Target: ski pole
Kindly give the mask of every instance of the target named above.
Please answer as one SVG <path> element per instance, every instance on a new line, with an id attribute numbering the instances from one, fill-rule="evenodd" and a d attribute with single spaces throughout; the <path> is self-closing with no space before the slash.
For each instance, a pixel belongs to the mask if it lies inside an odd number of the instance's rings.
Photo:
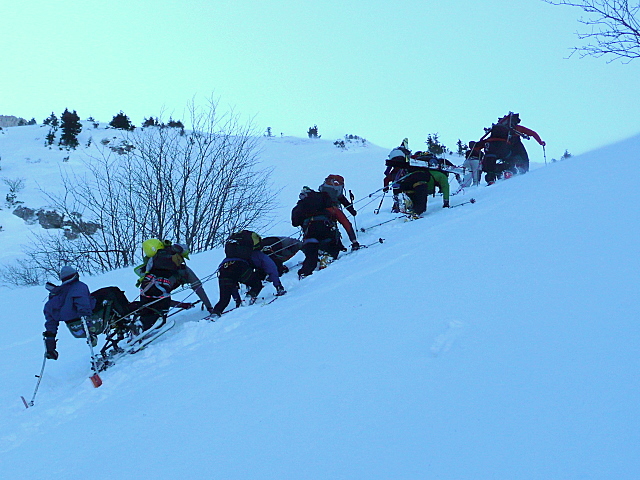
<path id="1" fill-rule="evenodd" d="M 397 216 L 393 218 L 383 222 L 373 225 L 369 227 L 364 228 L 364 227 L 359 230 L 362 232 L 364 232 L 368 230 L 376 227 L 393 221 L 399 218 L 401 218 L 405 216 L 403 215 L 399 216 Z"/>
<path id="2" fill-rule="evenodd" d="M 470 203 L 472 204 L 476 202 L 477 201 L 473 198 L 469 199 L 471 200 L 455 205 L 450 207 L 450 208 L 454 208 L 465 205 Z"/>
<path id="3" fill-rule="evenodd" d="M 375 209 L 374 209 L 373 213 L 377 215 L 379 213 L 388 189 L 383 191 L 383 195 L 379 204 L 377 208 Z"/>
<path id="4" fill-rule="evenodd" d="M 544 145 L 543 146 L 543 153 L 545 161 L 545 167 L 547 164 L 546 149 Z"/>
<path id="5" fill-rule="evenodd" d="M 351 201 L 351 205 L 350 205 L 353 209 L 353 205 L 355 197 L 352 191 L 350 189 L 349 191 L 350 199 Z M 354 224 L 356 232 L 358 230 L 357 226 L 357 222 L 356 217 L 357 216 L 353 215 Z"/>
<path id="6" fill-rule="evenodd" d="M 379 238 L 376 241 L 366 245 L 363 247 L 367 248 L 380 243 L 380 244 L 384 243 L 385 239 L 383 238 Z"/>
<path id="7" fill-rule="evenodd" d="M 98 367 L 96 358 L 94 353 L 93 346 L 89 329 L 87 324 L 86 317 L 81 317 L 82 322 L 86 336 L 87 343 L 90 349 L 91 355 L 92 371 L 93 369 L 94 373 L 90 378 L 95 388 L 97 388 L 102 385 L 102 381 L 98 373 Z"/>
<path id="8" fill-rule="evenodd" d="M 42 378 L 46 363 L 47 358 L 45 352 L 42 365 L 41 370 L 39 375 L 36 375 L 36 378 L 38 378 L 34 392 L 30 402 L 27 402 L 25 398 L 22 395 L 21 398 L 25 406 L 25 408 L 29 408 L 30 406 L 34 406 L 34 403 L 37 392 Z"/>

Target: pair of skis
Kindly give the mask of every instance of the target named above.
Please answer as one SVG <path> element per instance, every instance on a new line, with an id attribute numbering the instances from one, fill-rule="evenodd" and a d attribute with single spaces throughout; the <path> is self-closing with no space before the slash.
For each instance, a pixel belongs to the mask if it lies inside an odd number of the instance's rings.
<path id="1" fill-rule="evenodd" d="M 129 341 L 122 349 L 104 358 L 98 359 L 98 371 L 103 371 L 115 364 L 116 360 L 125 356 L 137 353 L 144 349 L 150 344 L 158 338 L 163 335 L 175 326 L 175 320 L 170 319 L 156 328 L 149 329 L 143 332 Z"/>

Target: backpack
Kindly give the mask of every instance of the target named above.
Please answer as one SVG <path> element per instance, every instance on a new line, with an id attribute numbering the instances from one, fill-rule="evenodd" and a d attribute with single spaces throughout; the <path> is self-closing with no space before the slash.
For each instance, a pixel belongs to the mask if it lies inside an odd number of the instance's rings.
<path id="1" fill-rule="evenodd" d="M 261 238 L 257 233 L 247 230 L 243 230 L 229 236 L 225 243 L 224 250 L 225 248 L 225 254 L 227 258 L 237 258 L 249 261 L 251 257 L 252 252 L 260 248 Z"/>
<path id="2" fill-rule="evenodd" d="M 339 204 L 339 197 L 344 194 L 344 178 L 339 175 L 329 175 L 325 180 L 323 184 L 318 187 L 318 192 L 324 192 L 328 194 L 332 202 L 332 204 L 337 205 Z"/>
<path id="3" fill-rule="evenodd" d="M 113 318 L 117 318 L 121 319 L 131 313 L 132 308 L 124 292 L 115 286 L 101 288 L 91 293 L 91 296 L 97 300 L 88 324 L 91 333 L 102 333 L 109 327 Z"/>
<path id="4" fill-rule="evenodd" d="M 510 136 L 510 128 L 506 125 L 501 123 L 497 123 L 492 125 L 490 132 L 490 138 L 504 139 L 508 141 Z"/>
<path id="5" fill-rule="evenodd" d="M 299 201 L 300 209 L 304 217 L 309 217 L 323 214 L 327 214 L 326 209 L 332 207 L 333 205 L 330 195 L 325 192 L 310 191 L 305 198 Z"/>
<path id="6" fill-rule="evenodd" d="M 147 269 L 150 272 L 158 273 L 158 271 L 165 272 L 173 272 L 178 270 L 184 263 L 184 257 L 170 248 L 164 248 L 159 250 L 149 261 L 152 267 Z"/>

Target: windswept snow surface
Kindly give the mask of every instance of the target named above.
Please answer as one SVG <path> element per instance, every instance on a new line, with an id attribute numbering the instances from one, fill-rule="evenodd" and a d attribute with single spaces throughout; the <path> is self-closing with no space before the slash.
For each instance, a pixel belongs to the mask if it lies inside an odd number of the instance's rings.
<path id="1" fill-rule="evenodd" d="M 288 293 L 270 305 L 239 308 L 214 323 L 201 320 L 202 312 L 189 311 L 176 315 L 177 326 L 142 353 L 128 357 L 102 375 L 103 387 L 91 386 L 87 345 L 61 329 L 58 361 L 48 361 L 34 408 L 25 409 L 19 395 L 30 399 L 42 360 L 42 308 L 47 292 L 41 287 L 1 291 L 0 384 L 0 478 L 13 479 L 396 479 L 640 479 L 640 389 L 639 280 L 640 196 L 637 186 L 619 178 L 636 171 L 640 137 L 635 138 L 486 187 L 473 188 L 451 199 L 454 206 L 475 197 L 477 203 L 443 210 L 441 198 L 430 198 L 426 218 L 412 222 L 394 221 L 359 235 L 363 245 L 384 237 L 384 243 L 350 254 L 300 282 L 293 271 L 282 278 Z M 301 185 L 318 186 L 327 173 L 343 174 L 359 199 L 380 187 L 385 151 L 373 146 L 341 152 L 329 142 L 279 138 L 265 141 L 264 160 L 275 168 L 274 177 L 282 187 L 280 222 L 269 234 L 294 234 L 287 219 Z M 124 270 L 84 279 L 92 289 L 115 284 L 135 298 L 134 273 Z M 389 198 L 378 216 L 372 214 L 380 198 L 361 200 L 356 226 L 365 227 L 391 218 Z M 220 250 L 194 256 L 190 263 L 201 277 L 213 273 L 222 257 Z M 217 286 L 214 281 L 204 284 L 211 298 L 217 297 Z M 274 288 L 267 284 L 263 293 L 270 297 Z"/>

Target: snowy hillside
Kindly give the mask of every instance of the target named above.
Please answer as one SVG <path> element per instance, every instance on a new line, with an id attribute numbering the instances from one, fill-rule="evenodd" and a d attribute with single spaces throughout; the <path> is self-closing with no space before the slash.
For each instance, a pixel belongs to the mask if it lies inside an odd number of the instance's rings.
<path id="1" fill-rule="evenodd" d="M 640 477 L 640 382 L 639 273 L 640 193 L 634 186 L 609 191 L 604 188 L 619 184 L 619 173 L 635 171 L 640 136 L 488 187 L 473 188 L 452 198 L 452 207 L 475 197 L 476 203 L 443 210 L 441 198 L 430 198 L 426 218 L 408 223 L 398 219 L 359 235 L 361 244 L 385 241 L 347 256 L 300 282 L 293 272 L 282 277 L 287 294 L 270 305 L 243 307 L 212 323 L 201 320 L 202 312 L 188 311 L 175 316 L 179 325 L 147 349 L 103 373 L 103 387 L 91 386 L 87 346 L 63 330 L 59 335 L 60 360 L 48 361 L 34 408 L 25 409 L 19 395 L 30 398 L 42 360 L 42 307 L 47 294 L 43 287 L 0 290 L 0 459 L 2 478 L 189 479 L 635 479 Z M 378 216 L 366 195 L 381 187 L 385 150 L 372 146 L 340 152 L 330 142 L 288 138 L 264 139 L 264 163 L 275 167 L 273 178 L 281 186 L 279 222 L 268 234 L 295 234 L 287 219 L 302 184 L 317 187 L 328 173 L 342 174 L 359 201 L 358 228 L 393 219 L 388 200 Z M 23 165 L 11 165 L 2 149 L 2 174 L 27 177 L 32 168 L 51 176 L 60 160 L 43 155 L 35 167 L 33 150 L 23 147 Z M 92 290 L 109 284 L 118 286 L 135 298 L 134 272 L 123 270 L 84 279 Z M 223 255 L 218 250 L 193 256 L 189 264 L 202 277 L 214 272 Z M 11 244 L 30 227 L 10 231 L 5 208 L 3 242 Z M 29 184 L 21 199 L 36 203 L 38 197 Z M 213 280 L 204 285 L 210 297 L 217 298 L 217 286 Z M 272 295 L 273 287 L 267 283 L 263 294 Z"/>

